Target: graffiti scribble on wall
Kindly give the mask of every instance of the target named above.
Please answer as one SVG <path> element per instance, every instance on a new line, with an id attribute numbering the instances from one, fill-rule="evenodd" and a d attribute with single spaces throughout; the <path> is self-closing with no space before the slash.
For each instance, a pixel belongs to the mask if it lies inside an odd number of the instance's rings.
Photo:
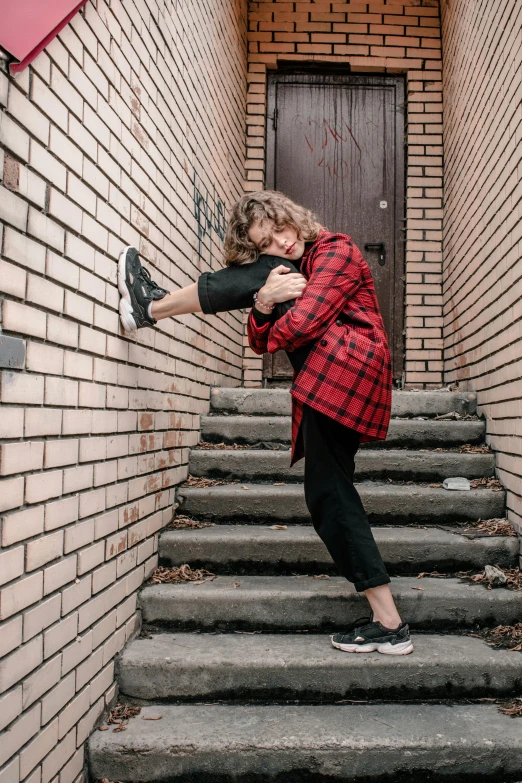
<path id="1" fill-rule="evenodd" d="M 201 184 L 195 174 L 194 179 L 194 214 L 197 223 L 198 239 L 198 254 L 201 258 L 208 253 L 208 259 L 211 265 L 216 250 L 221 250 L 224 241 L 226 229 L 226 208 L 224 200 L 218 197 L 215 183 L 211 185 L 211 189 Z"/>

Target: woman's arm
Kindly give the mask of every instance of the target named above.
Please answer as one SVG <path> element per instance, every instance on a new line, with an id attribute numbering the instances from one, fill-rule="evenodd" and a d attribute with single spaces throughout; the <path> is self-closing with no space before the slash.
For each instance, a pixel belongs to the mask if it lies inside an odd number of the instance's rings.
<path id="1" fill-rule="evenodd" d="M 259 298 L 252 308 L 250 317 L 247 323 L 247 332 L 250 346 L 255 353 L 262 354 L 267 352 L 267 344 L 270 324 L 286 313 L 295 304 L 295 299 L 302 295 L 307 283 L 303 275 L 299 274 L 289 274 L 289 270 L 283 265 L 278 265 L 270 273 L 265 283 L 259 291 Z"/>
<path id="2" fill-rule="evenodd" d="M 311 251 L 315 254 L 311 260 L 312 272 L 305 290 L 294 306 L 271 326 L 256 327 L 252 313 L 249 318 L 247 330 L 252 349 L 257 353 L 267 351 L 272 353 L 280 349 L 293 350 L 319 338 L 327 329 L 336 316 L 342 311 L 348 299 L 354 295 L 361 283 L 361 270 L 358 255 L 351 242 L 341 237 L 334 235 L 325 238 Z"/>

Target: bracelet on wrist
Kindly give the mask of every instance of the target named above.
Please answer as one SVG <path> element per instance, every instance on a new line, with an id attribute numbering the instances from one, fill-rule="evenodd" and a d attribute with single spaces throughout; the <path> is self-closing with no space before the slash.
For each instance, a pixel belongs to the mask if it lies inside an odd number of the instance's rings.
<path id="1" fill-rule="evenodd" d="M 261 302 L 258 298 L 258 292 L 255 292 L 253 296 L 254 304 L 269 311 L 271 311 L 275 308 L 275 304 L 271 305 Z"/>

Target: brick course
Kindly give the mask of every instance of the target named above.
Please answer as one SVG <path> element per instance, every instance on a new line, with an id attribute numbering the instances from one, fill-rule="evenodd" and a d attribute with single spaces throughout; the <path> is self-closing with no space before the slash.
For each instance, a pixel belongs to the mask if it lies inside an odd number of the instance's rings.
<path id="1" fill-rule="evenodd" d="M 445 0 L 442 5 L 445 58 L 444 83 L 445 94 L 446 198 L 444 229 L 444 315 L 445 379 L 477 391 L 480 412 L 487 417 L 488 442 L 496 453 L 498 475 L 508 490 L 507 500 L 509 519 L 522 528 L 522 426 L 521 294 L 522 280 L 520 201 L 521 197 L 519 140 L 522 127 L 520 108 L 522 85 L 519 74 L 522 9 L 518 0 L 501 0 L 477 15 L 475 5 L 471 0 Z"/>
<path id="2" fill-rule="evenodd" d="M 400 73 L 405 74 L 408 100 L 406 121 L 407 161 L 406 195 L 407 199 L 406 248 L 406 357 L 404 381 L 407 388 L 439 387 L 442 382 L 442 296 L 441 283 L 442 243 L 442 95 L 439 9 L 437 0 L 422 0 L 398 2 L 316 2 L 261 0 L 249 3 L 249 84 L 247 108 L 247 157 L 245 190 L 262 190 L 265 174 L 264 151 L 267 71 L 289 62 L 319 62 L 350 66 L 352 72 Z M 254 355 L 244 339 L 244 384 L 259 387 L 262 383 L 262 360 Z M 427 284 L 410 293 L 410 275 L 415 271 L 418 282 Z M 417 338 L 419 351 L 412 349 L 409 339 Z"/>
<path id="3" fill-rule="evenodd" d="M 0 481 L 1 542 L 0 567 L 0 694 L 5 729 L 0 756 L 1 780 L 80 782 L 83 766 L 83 743 L 114 694 L 114 657 L 138 628 L 135 593 L 157 564 L 157 536 L 171 518 L 174 487 L 188 475 L 188 448 L 199 440 L 199 414 L 207 412 L 210 385 L 239 385 L 242 372 L 242 318 L 236 313 L 215 317 L 185 316 L 129 338 L 119 329 L 116 261 L 125 244 L 138 244 L 157 282 L 171 289 L 193 282 L 201 272 L 220 268 L 223 231 L 220 217 L 242 193 L 244 170 L 244 111 L 246 95 L 246 6 L 242 0 L 206 0 L 193 6 L 170 0 L 91 0 L 25 72 L 12 79 L 0 70 L 0 287 L 2 291 L 2 332 L 23 339 L 27 355 L 24 370 L 1 370 Z M 219 36 L 207 20 L 219 19 Z"/>

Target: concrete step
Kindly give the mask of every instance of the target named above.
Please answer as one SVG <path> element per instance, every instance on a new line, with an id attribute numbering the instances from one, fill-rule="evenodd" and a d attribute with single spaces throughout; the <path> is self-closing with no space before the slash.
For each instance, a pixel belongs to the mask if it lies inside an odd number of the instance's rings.
<path id="1" fill-rule="evenodd" d="M 391 421 L 386 441 L 376 441 L 366 444 L 362 444 L 362 448 L 378 448 L 411 447 L 419 448 L 436 447 L 449 448 L 467 443 L 478 444 L 483 442 L 485 435 L 485 424 L 482 420 L 450 421 L 396 419 Z M 252 445 L 264 442 L 290 445 L 291 423 L 290 417 L 240 416 L 230 416 L 202 416 L 201 421 L 201 440 L 214 443 L 232 443 Z"/>
<path id="2" fill-rule="evenodd" d="M 164 633 L 149 639 L 136 639 L 122 651 L 119 667 L 120 691 L 128 697 L 146 700 L 244 700 L 270 703 L 275 701 L 328 702 L 344 699 L 424 699 L 471 698 L 508 696 L 521 691 L 522 675 L 519 658 L 507 650 L 494 650 L 482 641 L 468 636 L 415 635 L 415 653 L 406 656 L 370 655 L 350 655 L 332 648 L 329 635 L 283 634 L 204 634 Z"/>
<path id="3" fill-rule="evenodd" d="M 344 627 L 358 618 L 368 614 L 368 605 L 364 594 L 359 594 L 343 577 L 317 578 L 309 576 L 219 576 L 202 584 L 186 583 L 176 585 L 153 584 L 143 588 L 140 599 L 144 622 L 151 624 L 167 626 L 179 630 L 280 630 L 284 631 L 307 630 L 315 632 Z M 515 623 L 520 620 L 520 594 L 503 588 L 488 590 L 483 585 L 471 585 L 454 578 L 449 579 L 400 577 L 392 580 L 392 590 L 402 616 L 414 628 L 439 632 L 444 630 Z"/>
<path id="4" fill-rule="evenodd" d="M 159 553 L 162 562 L 173 567 L 188 563 L 194 568 L 205 568 L 213 572 L 242 574 L 247 573 L 281 574 L 285 573 L 336 573 L 336 569 L 322 541 L 311 526 L 293 525 L 284 530 L 273 530 L 267 526 L 216 525 L 212 527 L 197 529 L 167 530 L 160 536 Z M 390 574 L 417 574 L 422 571 L 448 573 L 475 568 L 479 570 L 486 563 L 497 564 L 503 567 L 515 567 L 518 556 L 518 539 L 498 536 L 472 539 L 446 530 L 408 527 L 378 527 L 374 529 L 375 539 Z"/>
<path id="5" fill-rule="evenodd" d="M 472 478 L 495 475 L 495 459 L 493 454 L 461 454 L 457 452 L 445 452 L 397 450 L 382 450 L 364 449 L 356 454 L 356 476 L 357 480 L 385 480 L 389 478 L 401 480 L 440 481 L 452 476 L 461 476 Z M 189 471 L 192 475 L 233 480 L 254 481 L 299 481 L 303 479 L 305 460 L 301 460 L 291 468 L 288 451 L 202 449 L 195 448 L 190 451 Z"/>
<path id="6" fill-rule="evenodd" d="M 503 517 L 505 508 L 505 492 L 485 489 L 479 489 L 462 492 L 412 485 L 400 485 L 365 482 L 356 485 L 369 518 L 372 524 L 391 524 L 414 523 L 447 524 L 452 522 Z M 181 514 L 218 521 L 232 521 L 247 520 L 255 522 L 271 521 L 296 523 L 309 521 L 302 484 L 288 484 L 281 486 L 258 484 L 230 484 L 203 488 L 179 487 L 177 493 Z"/>
<path id="7" fill-rule="evenodd" d="M 506 783 L 522 779 L 522 737 L 520 722 L 500 713 L 495 705 L 464 705 L 458 706 L 411 704 L 326 705 L 161 705 L 145 706 L 139 716 L 130 720 L 124 733 L 94 731 L 88 744 L 91 778 L 141 783 L 145 781 L 191 783 L 236 783 L 250 781 L 301 783 L 346 783 L 388 780 L 413 781 L 420 779 L 460 783 Z"/>
<path id="8" fill-rule="evenodd" d="M 290 415 L 292 401 L 288 389 L 256 389 L 217 387 L 212 389 L 210 397 L 211 410 L 215 412 L 270 416 L 279 416 Z M 392 416 L 434 416 L 441 415 L 454 411 L 462 415 L 474 414 L 476 410 L 476 395 L 471 392 L 453 392 L 434 390 L 436 391 L 393 391 L 392 400 Z"/>

